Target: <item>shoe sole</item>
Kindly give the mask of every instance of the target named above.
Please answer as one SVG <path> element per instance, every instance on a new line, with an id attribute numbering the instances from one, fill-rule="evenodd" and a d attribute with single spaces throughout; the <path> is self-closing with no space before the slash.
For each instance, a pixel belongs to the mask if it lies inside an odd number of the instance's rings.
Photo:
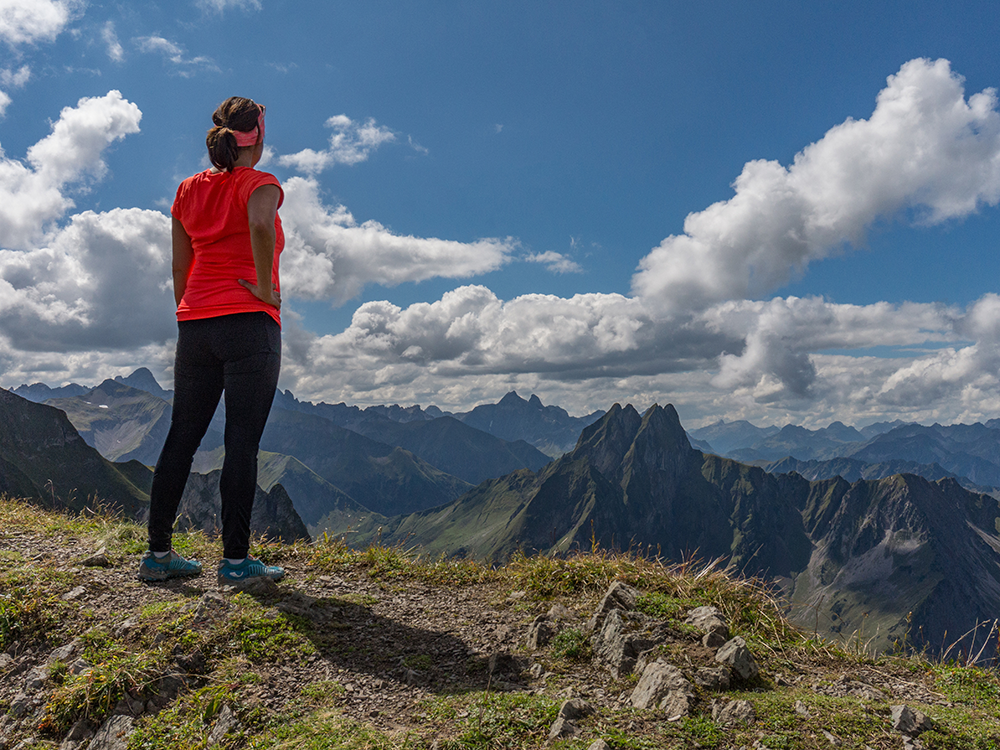
<path id="1" fill-rule="evenodd" d="M 153 571 L 148 569 L 144 570 L 140 569 L 137 577 L 140 581 L 147 582 L 162 582 L 174 578 L 178 578 L 191 577 L 199 575 L 204 571 Z"/>

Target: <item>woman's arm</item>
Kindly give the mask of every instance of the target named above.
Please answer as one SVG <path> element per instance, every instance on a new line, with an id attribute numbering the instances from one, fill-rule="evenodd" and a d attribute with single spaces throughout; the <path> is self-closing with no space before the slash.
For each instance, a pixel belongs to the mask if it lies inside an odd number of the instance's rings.
<path id="1" fill-rule="evenodd" d="M 242 278 L 238 281 L 262 301 L 280 309 L 281 301 L 276 286 L 272 281 L 272 275 L 276 237 L 275 228 L 275 218 L 281 194 L 279 186 L 269 184 L 260 186 L 253 191 L 248 199 L 247 208 L 251 245 L 256 273 L 256 285 Z"/>
<path id="2" fill-rule="evenodd" d="M 175 302 L 178 306 L 184 295 L 187 281 L 194 259 L 194 254 L 191 239 L 181 223 L 176 217 L 172 217 L 172 273 Z"/>

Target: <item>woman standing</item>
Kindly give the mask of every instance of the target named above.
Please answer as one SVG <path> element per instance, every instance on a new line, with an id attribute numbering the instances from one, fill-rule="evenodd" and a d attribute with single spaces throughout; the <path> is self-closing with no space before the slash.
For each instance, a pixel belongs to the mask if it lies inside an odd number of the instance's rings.
<path id="1" fill-rule="evenodd" d="M 181 182 L 172 209 L 173 288 L 177 305 L 178 335 L 174 374 L 174 398 L 170 429 L 153 475 L 148 528 L 149 548 L 140 565 L 139 579 L 150 581 L 201 574 L 201 563 L 184 558 L 171 548 L 172 529 L 193 458 L 224 392 L 226 400 L 225 455 L 220 484 L 224 553 L 218 571 L 219 583 L 231 584 L 265 576 L 279 581 L 285 573 L 280 567 L 266 565 L 249 556 L 250 519 L 256 487 L 258 446 L 271 406 L 280 370 L 280 294 L 277 263 L 285 241 L 277 211 L 284 196 L 275 176 L 254 169 L 263 154 L 265 108 L 249 99 L 234 96 L 217 107 L 206 141 L 212 167 Z"/>

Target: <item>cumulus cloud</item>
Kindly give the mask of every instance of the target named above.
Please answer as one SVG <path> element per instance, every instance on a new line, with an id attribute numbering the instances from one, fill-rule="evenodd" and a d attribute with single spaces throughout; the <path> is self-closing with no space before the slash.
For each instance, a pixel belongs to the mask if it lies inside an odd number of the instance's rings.
<path id="1" fill-rule="evenodd" d="M 570 258 L 560 253 L 552 251 L 548 251 L 541 253 L 529 254 L 524 260 L 531 262 L 544 264 L 549 271 L 560 274 L 571 273 L 579 273 L 583 270 L 577 263 Z"/>
<path id="2" fill-rule="evenodd" d="M 801 151 L 788 168 L 774 161 L 749 161 L 734 184 L 734 197 L 686 217 L 683 235 L 671 235 L 642 260 L 632 285 L 636 294 L 673 310 L 704 308 L 717 301 L 760 296 L 786 283 L 810 263 L 863 241 L 866 228 L 879 217 L 893 218 L 903 214 L 920 223 L 933 224 L 968 215 L 984 204 L 995 205 L 1000 198 L 1000 116 L 993 88 L 965 99 L 962 77 L 952 72 L 948 61 L 919 59 L 907 62 L 878 95 L 875 111 L 867 121 L 850 119 L 828 131 L 822 139 Z"/>
<path id="3" fill-rule="evenodd" d="M 22 351 L 55 352 L 133 348 L 168 338 L 174 334 L 170 265 L 170 221 L 162 212 L 137 209 L 115 209 L 106 213 L 84 212 L 73 217 L 68 225 L 53 234 L 45 246 L 28 250 L 0 250 L 0 332 L 13 347 Z"/>
<path id="4" fill-rule="evenodd" d="M 70 21 L 81 4 L 76 0 L 0 0 L 0 38 L 11 46 L 54 40 Z"/>
<path id="5" fill-rule="evenodd" d="M 184 49 L 177 44 L 163 37 L 153 35 L 139 38 L 135 41 L 141 52 L 161 55 L 174 65 L 176 73 L 183 77 L 190 77 L 208 72 L 218 72 L 219 68 L 213 60 L 206 56 L 187 57 Z"/>
<path id="6" fill-rule="evenodd" d="M 111 143 L 139 130 L 141 113 L 137 106 L 123 98 L 119 91 L 111 91 L 103 97 L 83 98 L 73 107 L 64 108 L 49 135 L 28 149 L 27 163 L 7 157 L 0 149 L 0 246 L 15 249 L 32 247 L 43 234 L 51 222 L 63 216 L 75 204 L 65 192 L 67 186 L 101 178 L 107 169 L 101 154 Z"/>
<path id="7" fill-rule="evenodd" d="M 497 269 L 508 261 L 515 243 L 510 240 L 482 239 L 471 243 L 394 234 L 378 222 L 368 221 L 359 224 L 344 206 L 329 207 L 322 202 L 315 179 L 295 177 L 284 184 L 285 198 L 281 215 L 286 234 L 286 250 L 282 257 L 283 289 L 298 297 L 313 299 L 330 299 L 339 304 L 357 295 L 365 285 L 373 283 L 389 286 L 438 277 L 463 278 Z"/>
<path id="8" fill-rule="evenodd" d="M 375 120 L 370 118 L 361 124 L 342 114 L 327 119 L 325 126 L 334 129 L 329 141 L 329 147 L 320 151 L 308 148 L 296 153 L 279 157 L 279 164 L 309 175 L 315 175 L 336 164 L 352 165 L 367 160 L 370 154 L 382 144 L 395 141 L 397 136 L 392 130 L 376 124 Z"/>

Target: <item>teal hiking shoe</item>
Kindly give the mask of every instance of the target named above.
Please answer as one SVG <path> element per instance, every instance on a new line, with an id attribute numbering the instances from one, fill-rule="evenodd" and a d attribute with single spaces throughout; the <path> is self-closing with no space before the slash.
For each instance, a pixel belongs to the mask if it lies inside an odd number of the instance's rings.
<path id="1" fill-rule="evenodd" d="M 163 581 L 174 578 L 186 577 L 200 575 L 202 571 L 201 563 L 193 559 L 185 559 L 172 549 L 169 554 L 158 559 L 150 550 L 143 556 L 139 569 L 138 578 L 143 581 Z"/>
<path id="2" fill-rule="evenodd" d="M 284 569 L 278 566 L 269 566 L 257 559 L 249 556 L 240 563 L 234 565 L 223 559 L 218 569 L 218 584 L 223 585 L 237 585 L 253 579 L 268 578 L 276 582 L 281 580 L 285 574 Z"/>

